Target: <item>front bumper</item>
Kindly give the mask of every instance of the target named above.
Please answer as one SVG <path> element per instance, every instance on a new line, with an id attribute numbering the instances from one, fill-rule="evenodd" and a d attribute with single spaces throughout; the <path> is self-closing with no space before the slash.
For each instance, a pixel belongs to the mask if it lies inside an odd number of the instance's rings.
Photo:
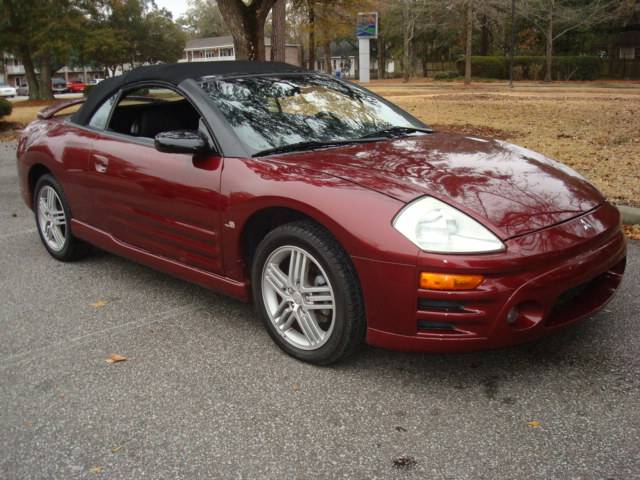
<path id="1" fill-rule="evenodd" d="M 501 347 L 531 341 L 592 315 L 609 301 L 620 284 L 626 263 L 626 242 L 619 226 L 619 213 L 610 205 L 606 204 L 591 212 L 564 223 L 507 241 L 507 251 L 499 254 L 471 256 L 419 254 L 416 266 L 353 258 L 363 286 L 368 323 L 367 342 L 371 345 L 405 351 L 457 352 Z M 421 271 L 461 273 L 482 273 L 486 279 L 477 289 L 468 291 L 435 291 L 418 289 L 418 278 Z"/>

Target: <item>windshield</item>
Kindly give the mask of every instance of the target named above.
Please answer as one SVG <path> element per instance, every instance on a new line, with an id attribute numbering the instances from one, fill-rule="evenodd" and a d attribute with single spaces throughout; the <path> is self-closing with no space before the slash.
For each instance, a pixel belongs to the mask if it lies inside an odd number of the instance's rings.
<path id="1" fill-rule="evenodd" d="M 234 78 L 219 78 L 203 79 L 200 85 L 205 91 L 249 149 L 255 152 L 306 142 L 324 142 L 356 140 L 391 127 L 425 127 L 408 115 L 392 107 L 364 90 L 321 75 L 284 75 L 280 76 L 261 76 Z"/>

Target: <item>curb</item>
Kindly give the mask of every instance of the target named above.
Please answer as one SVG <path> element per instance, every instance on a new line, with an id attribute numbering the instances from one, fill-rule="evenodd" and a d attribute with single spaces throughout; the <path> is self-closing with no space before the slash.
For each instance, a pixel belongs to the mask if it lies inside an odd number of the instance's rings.
<path id="1" fill-rule="evenodd" d="M 622 218 L 622 223 L 628 225 L 640 224 L 640 208 L 628 206 L 620 205 L 617 207 L 621 214 Z"/>

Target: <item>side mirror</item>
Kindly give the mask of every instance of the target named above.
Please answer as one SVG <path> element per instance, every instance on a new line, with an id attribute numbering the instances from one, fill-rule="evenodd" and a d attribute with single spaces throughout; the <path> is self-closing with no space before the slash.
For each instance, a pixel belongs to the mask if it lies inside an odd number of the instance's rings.
<path id="1" fill-rule="evenodd" d="M 172 153 L 193 154 L 204 153 L 210 150 L 206 140 L 196 131 L 186 130 L 176 130 L 163 132 L 156 135 L 154 141 L 154 146 L 158 151 L 166 153 Z"/>

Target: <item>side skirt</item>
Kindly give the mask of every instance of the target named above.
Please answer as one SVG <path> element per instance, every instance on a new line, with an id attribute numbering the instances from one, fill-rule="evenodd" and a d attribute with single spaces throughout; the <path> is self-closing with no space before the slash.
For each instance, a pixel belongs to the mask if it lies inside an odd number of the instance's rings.
<path id="1" fill-rule="evenodd" d="M 73 218 L 71 222 L 73 234 L 84 241 L 115 254 L 145 265 L 157 270 L 168 273 L 179 278 L 228 295 L 246 302 L 250 300 L 249 288 L 247 283 L 234 280 L 209 272 L 204 271 L 151 253 L 122 242 L 118 240 L 110 234 Z"/>

